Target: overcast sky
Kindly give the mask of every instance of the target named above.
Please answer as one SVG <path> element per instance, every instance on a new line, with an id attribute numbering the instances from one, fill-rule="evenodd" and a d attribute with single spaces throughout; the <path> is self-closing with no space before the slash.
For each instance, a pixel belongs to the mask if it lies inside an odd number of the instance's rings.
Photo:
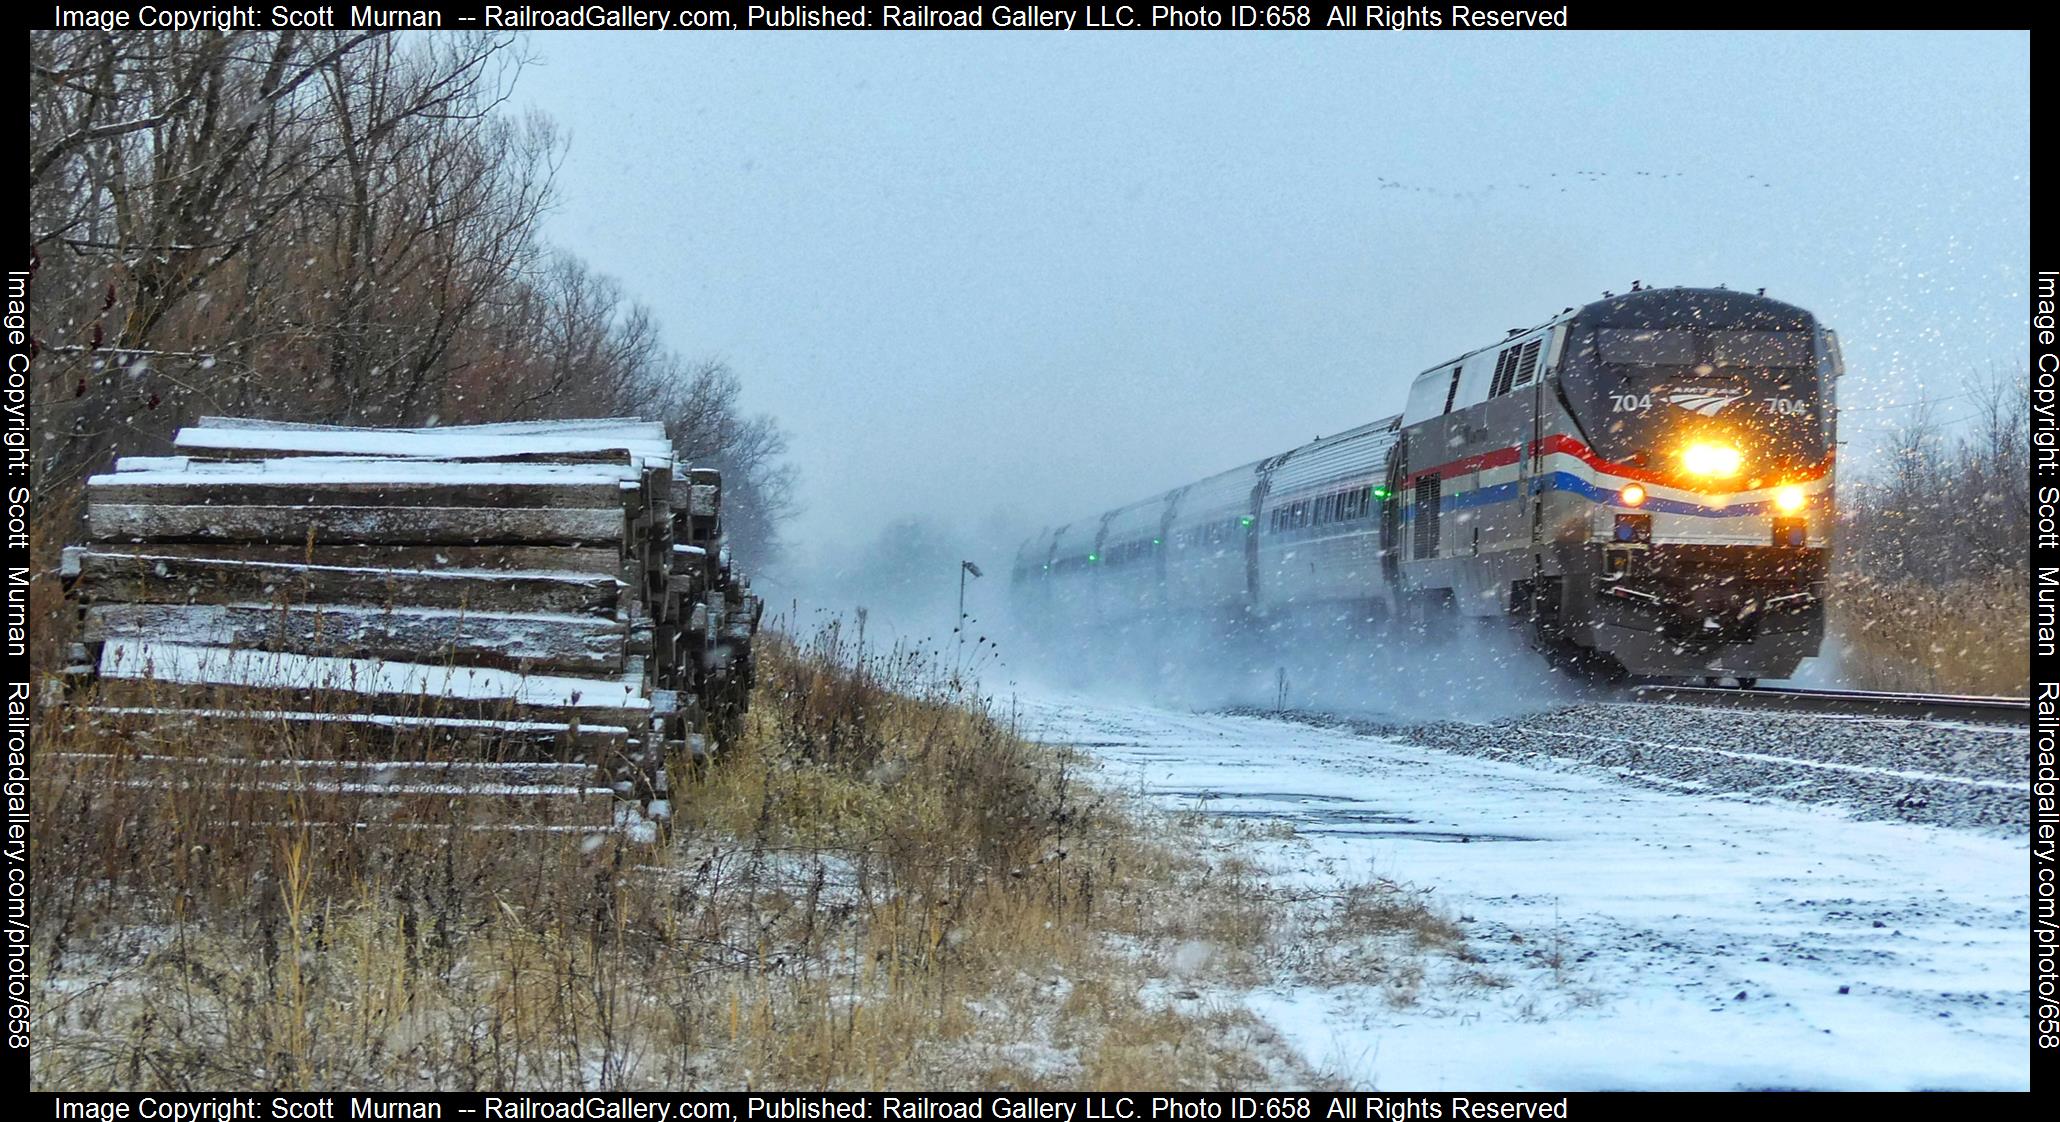
<path id="1" fill-rule="evenodd" d="M 1815 311 L 1845 339 L 1848 454 L 1902 410 L 1868 408 L 1936 398 L 1951 418 L 1968 371 L 2023 361 L 2028 223 L 2028 35 L 1538 34 L 1356 33 L 539 33 L 517 97 L 557 118 L 572 138 L 549 233 L 655 309 L 676 349 L 729 361 L 745 379 L 748 406 L 777 415 L 791 434 L 804 511 L 790 535 L 804 557 L 872 536 L 887 519 L 916 512 L 985 521 L 1000 507 L 1027 526 L 1079 517 L 1398 410 L 1408 379 L 1425 367 L 1633 281 L 1757 288 Z"/>

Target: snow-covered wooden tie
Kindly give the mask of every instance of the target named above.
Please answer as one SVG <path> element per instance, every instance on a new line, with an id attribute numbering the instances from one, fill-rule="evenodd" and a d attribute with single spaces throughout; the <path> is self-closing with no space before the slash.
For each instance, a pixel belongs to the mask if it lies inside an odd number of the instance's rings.
<path id="1" fill-rule="evenodd" d="M 694 758 L 733 732 L 752 683 L 751 643 L 762 608 L 721 544 L 720 474 L 678 465 L 662 424 L 622 418 L 405 429 L 341 427 L 210 417 L 176 435 L 176 455 L 125 458 L 88 482 L 87 543 L 67 551 L 66 575 L 81 616 L 73 680 L 92 683 L 89 718 L 121 727 L 133 746 L 123 783 L 171 783 L 182 757 L 246 788 L 313 790 L 372 799 L 527 801 L 543 795 L 586 801 L 596 791 L 662 817 L 669 760 Z M 591 779 L 510 784 L 500 764 L 586 768 Z M 356 763 L 300 767 L 302 748 L 347 756 Z M 599 815 L 601 823 L 639 820 L 620 810 Z"/>

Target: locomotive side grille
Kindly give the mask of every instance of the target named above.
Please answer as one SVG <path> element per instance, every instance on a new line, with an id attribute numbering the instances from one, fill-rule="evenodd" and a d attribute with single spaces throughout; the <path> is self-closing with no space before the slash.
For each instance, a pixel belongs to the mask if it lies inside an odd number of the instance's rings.
<path id="1" fill-rule="evenodd" d="M 1508 392 L 1511 388 L 1520 348 L 1513 346 L 1502 351 L 1499 356 L 1491 384 L 1489 396 L 1496 397 Z"/>
<path id="2" fill-rule="evenodd" d="M 1413 518 L 1415 527 L 1413 558 L 1420 560 L 1436 556 L 1440 535 L 1441 479 L 1434 475 L 1419 480 L 1416 485 Z"/>
<path id="3" fill-rule="evenodd" d="M 1523 346 L 1521 353 L 1516 364 L 1513 385 L 1519 387 L 1530 383 L 1537 371 L 1543 339 L 1534 339 Z"/>

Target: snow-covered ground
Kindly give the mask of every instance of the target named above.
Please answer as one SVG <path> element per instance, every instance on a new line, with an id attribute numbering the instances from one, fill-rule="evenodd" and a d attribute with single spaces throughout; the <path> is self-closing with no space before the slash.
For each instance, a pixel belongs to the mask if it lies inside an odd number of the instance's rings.
<path id="1" fill-rule="evenodd" d="M 1856 819 L 1823 806 L 1749 802 L 1721 793 L 1656 790 L 1583 769 L 1544 769 L 1264 718 L 1201 714 L 1046 692 L 1017 702 L 1029 728 L 1046 740 L 1075 743 L 1107 763 L 1109 780 L 1137 787 L 1162 806 L 1292 824 L 1294 837 L 1257 842 L 1278 879 L 1320 885 L 1385 876 L 1425 886 L 1461 924 L 1480 963 L 1440 962 L 1414 1002 L 1397 1004 L 1373 987 L 1311 988 L 1292 984 L 1213 998 L 1242 1001 L 1271 1022 L 1315 1065 L 1379 1090 L 1659 1088 L 2023 1088 L 2028 1086 L 2027 949 L 2020 920 L 2025 856 L 2006 839 L 1982 832 Z"/>

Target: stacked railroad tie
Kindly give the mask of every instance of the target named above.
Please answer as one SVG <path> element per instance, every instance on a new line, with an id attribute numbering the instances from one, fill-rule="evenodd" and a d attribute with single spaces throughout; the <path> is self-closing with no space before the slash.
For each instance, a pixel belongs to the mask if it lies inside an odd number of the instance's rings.
<path id="1" fill-rule="evenodd" d="M 410 429 L 349 428 L 209 417 L 178 433 L 172 457 L 126 457 L 88 483 L 88 544 L 67 550 L 64 572 L 83 624 L 70 675 L 89 719 L 115 729 L 127 746 L 124 774 L 152 784 L 195 757 L 195 743 L 223 746 L 203 754 L 266 789 L 305 794 L 310 772 L 352 824 L 483 821 L 463 804 L 533 805 L 539 793 L 566 796 L 554 824 L 570 830 L 628 823 L 644 833 L 667 813 L 668 761 L 697 759 L 735 730 L 752 682 L 751 644 L 762 609 L 722 544 L 720 474 L 678 466 L 662 425 L 625 418 Z M 305 798 L 266 811 L 291 818 Z"/>

